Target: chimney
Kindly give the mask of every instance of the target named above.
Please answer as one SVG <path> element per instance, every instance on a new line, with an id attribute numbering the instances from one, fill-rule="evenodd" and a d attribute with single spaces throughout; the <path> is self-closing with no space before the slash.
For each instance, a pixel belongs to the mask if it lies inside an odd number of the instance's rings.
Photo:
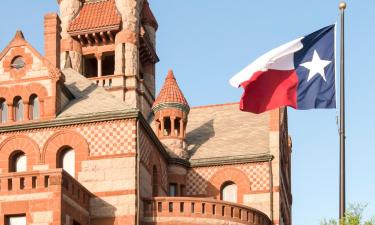
<path id="1" fill-rule="evenodd" d="M 44 16 L 44 42 L 45 58 L 57 68 L 61 67 L 60 66 L 60 42 L 61 38 L 60 33 L 61 22 L 59 18 L 57 13 L 49 13 Z"/>

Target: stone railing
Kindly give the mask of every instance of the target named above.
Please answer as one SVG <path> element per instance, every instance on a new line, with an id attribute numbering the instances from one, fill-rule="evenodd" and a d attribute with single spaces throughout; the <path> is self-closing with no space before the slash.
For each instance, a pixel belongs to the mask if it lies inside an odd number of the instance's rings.
<path id="1" fill-rule="evenodd" d="M 53 170 L 39 171 L 21 172 L 17 172 L 2 174 L 0 174 L 0 195 L 12 195 L 33 193 L 42 192 L 51 192 L 64 194 L 81 206 L 87 209 L 89 208 L 89 202 L 91 195 L 91 193 L 77 181 L 66 172 L 61 169 L 55 169 Z"/>
<path id="2" fill-rule="evenodd" d="M 255 209 L 239 204 L 203 198 L 177 197 L 158 197 L 144 200 L 144 224 L 158 224 L 159 222 L 162 224 L 177 224 L 181 223 L 188 224 L 229 224 L 228 221 L 234 224 L 255 225 L 270 225 L 272 224 L 267 215 Z"/>
<path id="3" fill-rule="evenodd" d="M 93 77 L 87 78 L 92 81 L 98 86 L 106 88 L 109 88 L 123 85 L 123 81 L 124 77 L 123 75 L 108 75 L 104 76 L 98 77 Z"/>

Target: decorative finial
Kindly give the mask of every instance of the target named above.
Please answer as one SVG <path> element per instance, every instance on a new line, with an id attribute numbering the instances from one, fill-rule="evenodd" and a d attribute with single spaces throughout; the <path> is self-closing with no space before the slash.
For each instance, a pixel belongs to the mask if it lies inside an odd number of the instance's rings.
<path id="1" fill-rule="evenodd" d="M 172 69 L 169 69 L 168 73 L 166 77 L 166 79 L 175 79 L 174 74 Z"/>
<path id="2" fill-rule="evenodd" d="M 339 9 L 344 10 L 345 10 L 347 5 L 346 6 L 346 2 L 340 2 L 339 7 Z"/>
<path id="3" fill-rule="evenodd" d="M 15 35 L 14 39 L 24 39 L 24 35 L 23 35 L 22 31 L 18 30 Z"/>

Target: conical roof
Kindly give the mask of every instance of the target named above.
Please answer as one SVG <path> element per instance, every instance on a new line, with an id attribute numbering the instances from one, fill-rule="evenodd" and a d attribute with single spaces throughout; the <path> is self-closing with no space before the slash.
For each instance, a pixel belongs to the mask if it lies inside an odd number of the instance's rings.
<path id="1" fill-rule="evenodd" d="M 165 80 L 162 88 L 160 92 L 153 105 L 153 109 L 159 105 L 164 105 L 167 103 L 172 103 L 176 104 L 181 105 L 189 111 L 189 107 L 188 103 L 179 87 L 172 70 L 169 70 L 169 71 Z"/>

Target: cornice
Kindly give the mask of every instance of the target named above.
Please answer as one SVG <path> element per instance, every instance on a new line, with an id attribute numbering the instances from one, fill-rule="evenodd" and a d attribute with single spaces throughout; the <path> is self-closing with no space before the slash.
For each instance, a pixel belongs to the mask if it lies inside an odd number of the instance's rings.
<path id="1" fill-rule="evenodd" d="M 239 156 L 225 157 L 217 157 L 198 159 L 193 159 L 189 160 L 191 167 L 197 167 L 216 166 L 229 165 L 238 164 L 249 163 L 264 162 L 268 162 L 274 160 L 274 156 L 270 154 L 264 153 L 266 154 L 248 155 Z"/>
<path id="2" fill-rule="evenodd" d="M 115 120 L 137 118 L 140 112 L 136 109 L 130 109 L 128 110 L 123 110 L 107 112 L 84 114 L 67 117 L 60 118 L 58 117 L 54 119 L 46 121 L 34 122 L 27 123 L 21 124 L 14 124 L 10 125 L 0 126 L 0 134 L 6 132 L 21 131 L 33 129 L 38 129 L 56 127 L 63 126 L 80 124 L 85 123 L 89 123 L 106 121 Z"/>

